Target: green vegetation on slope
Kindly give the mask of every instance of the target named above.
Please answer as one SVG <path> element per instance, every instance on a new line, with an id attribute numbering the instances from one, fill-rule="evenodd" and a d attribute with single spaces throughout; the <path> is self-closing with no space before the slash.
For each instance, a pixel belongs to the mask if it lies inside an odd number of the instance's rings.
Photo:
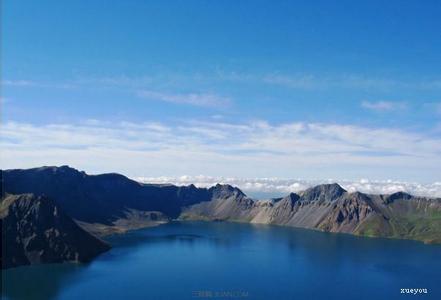
<path id="1" fill-rule="evenodd" d="M 423 210 L 419 209 L 415 209 L 414 211 L 408 210 L 404 215 L 399 215 L 391 214 L 389 219 L 377 215 L 367 220 L 357 228 L 356 234 L 374 237 L 381 237 L 402 238 L 419 240 L 428 243 L 441 243 L 441 211 L 434 209 L 425 207 Z"/>

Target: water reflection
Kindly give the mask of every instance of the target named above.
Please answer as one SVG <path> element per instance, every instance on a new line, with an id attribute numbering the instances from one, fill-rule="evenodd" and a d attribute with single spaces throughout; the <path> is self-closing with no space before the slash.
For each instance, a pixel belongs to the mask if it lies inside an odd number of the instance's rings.
<path id="1" fill-rule="evenodd" d="M 400 287 L 421 287 L 431 289 L 432 296 L 440 295 L 437 286 L 441 265 L 439 258 L 441 246 L 430 246 L 411 241 L 365 238 L 278 226 L 215 222 L 173 222 L 168 224 L 108 237 L 113 249 L 102 255 L 89 265 L 51 265 L 19 268 L 6 271 L 4 281 L 6 295 L 11 299 L 83 299 L 85 294 L 87 299 L 146 299 L 194 299 L 193 291 L 220 290 L 241 290 L 249 292 L 250 299 L 347 299 L 394 299 Z"/>
<path id="2" fill-rule="evenodd" d="M 2 299 L 20 300 L 27 299 L 43 300 L 56 299 L 61 289 L 63 289 L 68 283 L 76 280 L 85 269 L 87 269 L 87 265 L 67 264 L 55 264 L 51 265 L 44 265 L 28 266 L 10 269 L 2 271 Z"/>
<path id="3" fill-rule="evenodd" d="M 378 257 L 378 253 L 382 253 L 382 257 L 387 257 L 389 262 L 400 261 L 403 266 L 403 259 L 408 263 L 420 265 L 432 260 L 437 260 L 437 250 L 441 251 L 441 245 L 425 245 L 419 242 L 415 241 L 359 237 L 347 234 L 330 233 L 297 228 L 280 226 L 257 224 L 214 222 L 173 222 L 168 224 L 144 230 L 134 231 L 127 234 L 109 237 L 108 241 L 116 248 L 120 249 L 142 247 L 157 244 L 180 244 L 191 247 L 201 244 L 227 250 L 235 248 L 241 248 L 241 250 L 260 251 L 267 248 L 275 253 L 283 248 L 297 257 L 301 257 L 319 265 L 340 265 L 346 261 L 357 264 L 370 264 L 380 269 L 383 265 L 386 270 L 388 264 L 377 264 L 371 257 Z M 399 247 L 405 248 L 407 251 L 396 252 Z"/>
<path id="4" fill-rule="evenodd" d="M 138 247 L 143 247 L 149 244 L 175 243 L 191 246 L 198 243 L 211 244 L 215 246 L 228 247 L 226 248 L 233 246 L 232 241 L 227 233 L 228 230 L 231 234 L 231 229 L 223 223 L 216 222 L 217 226 L 213 226 L 211 223 L 205 222 L 187 222 L 183 227 L 181 222 L 173 222 L 168 224 L 143 230 L 133 231 L 123 235 L 117 235 L 111 236 L 106 239 L 113 247 L 121 249 L 128 248 L 132 249 Z M 205 227 L 206 230 L 200 229 Z"/>

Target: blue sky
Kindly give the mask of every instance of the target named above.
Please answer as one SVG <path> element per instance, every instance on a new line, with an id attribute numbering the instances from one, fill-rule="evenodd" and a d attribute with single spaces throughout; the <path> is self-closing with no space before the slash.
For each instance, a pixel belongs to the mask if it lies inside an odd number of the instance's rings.
<path id="1" fill-rule="evenodd" d="M 37 1 L 4 0 L 2 12 L 2 67 L 3 167 L 28 167 L 46 164 L 69 164 L 92 173 L 116 171 L 132 176 L 161 176 L 198 175 L 250 177 L 329 178 L 356 178 L 389 179 L 428 182 L 440 181 L 441 153 L 441 3 L 437 1 L 296 1 L 145 1 Z"/>

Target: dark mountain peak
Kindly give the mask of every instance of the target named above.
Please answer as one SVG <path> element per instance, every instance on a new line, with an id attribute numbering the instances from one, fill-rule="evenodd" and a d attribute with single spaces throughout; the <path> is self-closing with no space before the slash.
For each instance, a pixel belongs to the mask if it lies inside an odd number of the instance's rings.
<path id="1" fill-rule="evenodd" d="M 212 189 L 219 190 L 223 190 L 234 191 L 236 190 L 241 191 L 238 188 L 228 184 L 222 184 L 218 183 L 214 186 L 210 188 Z"/>
<path id="2" fill-rule="evenodd" d="M 4 191 L 11 194 L 33 193 L 37 195 L 46 195 L 57 203 L 69 215 L 77 220 L 92 223 L 99 223 L 110 225 L 116 220 L 125 217 L 125 210 L 129 208 L 144 211 L 159 211 L 173 218 L 177 218 L 183 207 L 197 203 L 211 200 L 215 198 L 245 198 L 244 194 L 238 189 L 228 185 L 218 185 L 210 189 L 198 188 L 194 185 L 179 187 L 172 185 L 161 185 L 143 184 L 117 173 L 90 175 L 67 166 L 56 167 L 52 166 L 23 170 L 8 170 L 2 171 L 2 176 Z"/>
<path id="3" fill-rule="evenodd" d="M 299 201 L 300 196 L 296 193 L 290 193 L 289 195 L 284 198 L 286 198 L 292 201 L 293 202 L 297 201 L 298 199 Z"/>
<path id="4" fill-rule="evenodd" d="M 310 201 L 320 200 L 331 201 L 336 199 L 343 195 L 346 191 L 340 185 L 336 183 L 331 183 L 333 184 L 322 184 L 308 189 L 301 194 L 303 200 Z"/>
<path id="5" fill-rule="evenodd" d="M 80 171 L 76 169 L 66 165 L 60 166 L 45 166 L 27 169 L 15 169 L 3 170 L 3 172 L 10 174 L 13 176 L 38 176 L 52 177 L 53 176 L 61 176 L 65 178 L 81 178 L 87 176 L 87 175 L 84 171 Z"/>
<path id="6" fill-rule="evenodd" d="M 177 186 L 171 185 L 168 187 L 176 188 L 178 194 L 183 193 L 189 195 L 200 192 L 205 190 L 206 192 L 206 189 L 200 188 L 202 189 L 197 188 L 194 184 L 189 184 L 191 185 L 181 186 Z"/>
<path id="7" fill-rule="evenodd" d="M 189 195 L 192 194 L 197 193 L 200 191 L 204 190 L 206 191 L 208 189 L 200 188 L 202 189 L 197 188 L 194 184 L 190 184 L 190 185 L 177 186 L 171 185 L 168 187 L 172 187 L 177 189 L 177 193 L 179 194 L 181 193 Z"/>
<path id="8" fill-rule="evenodd" d="M 245 197 L 245 195 L 239 188 L 231 186 L 232 185 L 226 184 L 219 184 L 219 183 L 209 189 L 213 196 L 213 198 L 228 198 L 233 196 L 236 197 Z"/>
<path id="9" fill-rule="evenodd" d="M 85 173 L 80 171 L 67 165 L 63 165 L 61 166 L 46 166 L 30 169 L 36 172 L 42 172 L 61 173 L 66 174 L 70 173 L 74 174 L 75 173 Z"/>
<path id="10" fill-rule="evenodd" d="M 178 199 L 179 205 L 184 206 L 186 206 L 201 202 L 207 201 L 211 200 L 209 190 L 205 188 L 199 188 L 194 185 L 195 184 L 191 184 L 187 186 L 181 186 L 177 187 L 175 186 L 171 186 L 171 188 L 176 188 L 176 194 Z"/>
<path id="11" fill-rule="evenodd" d="M 405 192 L 401 191 L 394 193 L 389 195 L 385 197 L 385 202 L 387 203 L 391 203 L 397 200 L 408 200 L 413 198 L 413 196 Z"/>
<path id="12" fill-rule="evenodd" d="M 187 187 L 190 189 L 196 189 L 196 186 L 193 184 L 191 184 Z"/>
<path id="13" fill-rule="evenodd" d="M 300 197 L 298 194 L 294 193 L 290 193 L 290 194 L 280 199 L 278 202 L 282 203 L 286 203 L 288 202 L 291 206 L 294 205 L 295 202 L 299 201 Z"/>
<path id="14" fill-rule="evenodd" d="M 139 185 L 139 183 L 121 174 L 117 173 L 103 173 L 105 174 L 92 175 L 88 175 L 91 177 L 101 181 L 107 181 L 113 183 L 118 183 L 122 184 L 122 183 L 126 184 Z"/>
<path id="15" fill-rule="evenodd" d="M 109 245 L 80 228 L 55 202 L 43 195 L 37 196 L 33 194 L 13 195 L 8 194 L 2 200 L 0 208 L 0 216 L 2 227 L 2 237 L 4 241 L 2 257 L 2 269 L 22 265 L 41 263 L 51 263 L 68 261 L 75 262 L 86 262 L 103 252 L 109 250 Z"/>

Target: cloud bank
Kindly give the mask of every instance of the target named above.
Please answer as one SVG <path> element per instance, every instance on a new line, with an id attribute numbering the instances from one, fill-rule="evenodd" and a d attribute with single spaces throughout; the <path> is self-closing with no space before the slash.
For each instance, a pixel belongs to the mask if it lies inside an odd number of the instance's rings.
<path id="1" fill-rule="evenodd" d="M 207 107 L 214 107 L 221 108 L 229 106 L 231 103 L 230 99 L 228 98 L 213 94 L 196 93 L 184 94 L 172 94 L 153 91 L 147 90 L 138 91 L 137 95 L 142 98 L 150 99 L 177 104 L 184 104 L 196 106 Z"/>
<path id="2" fill-rule="evenodd" d="M 258 177 L 315 178 L 366 178 L 380 180 L 391 178 L 396 180 L 426 182 L 439 181 L 439 171 L 441 167 L 441 141 L 439 137 L 385 128 L 370 128 L 350 125 L 300 122 L 280 124 L 273 124 L 263 121 L 241 123 L 186 121 L 172 126 L 153 122 L 138 123 L 124 122 L 115 123 L 90 120 L 77 124 L 53 124 L 37 125 L 7 121 L 2 127 L 1 152 L 1 168 L 22 168 L 46 165 L 69 165 L 92 173 L 109 172 L 119 172 L 132 177 L 143 176 L 157 177 L 162 175 L 175 176 L 179 174 L 206 174 L 220 176 L 250 178 Z"/>
<path id="3" fill-rule="evenodd" d="M 363 108 L 379 112 L 386 112 L 393 111 L 402 110 L 406 109 L 406 104 L 402 102 L 382 101 L 378 101 L 374 102 L 370 101 L 363 101 L 361 105 Z"/>

